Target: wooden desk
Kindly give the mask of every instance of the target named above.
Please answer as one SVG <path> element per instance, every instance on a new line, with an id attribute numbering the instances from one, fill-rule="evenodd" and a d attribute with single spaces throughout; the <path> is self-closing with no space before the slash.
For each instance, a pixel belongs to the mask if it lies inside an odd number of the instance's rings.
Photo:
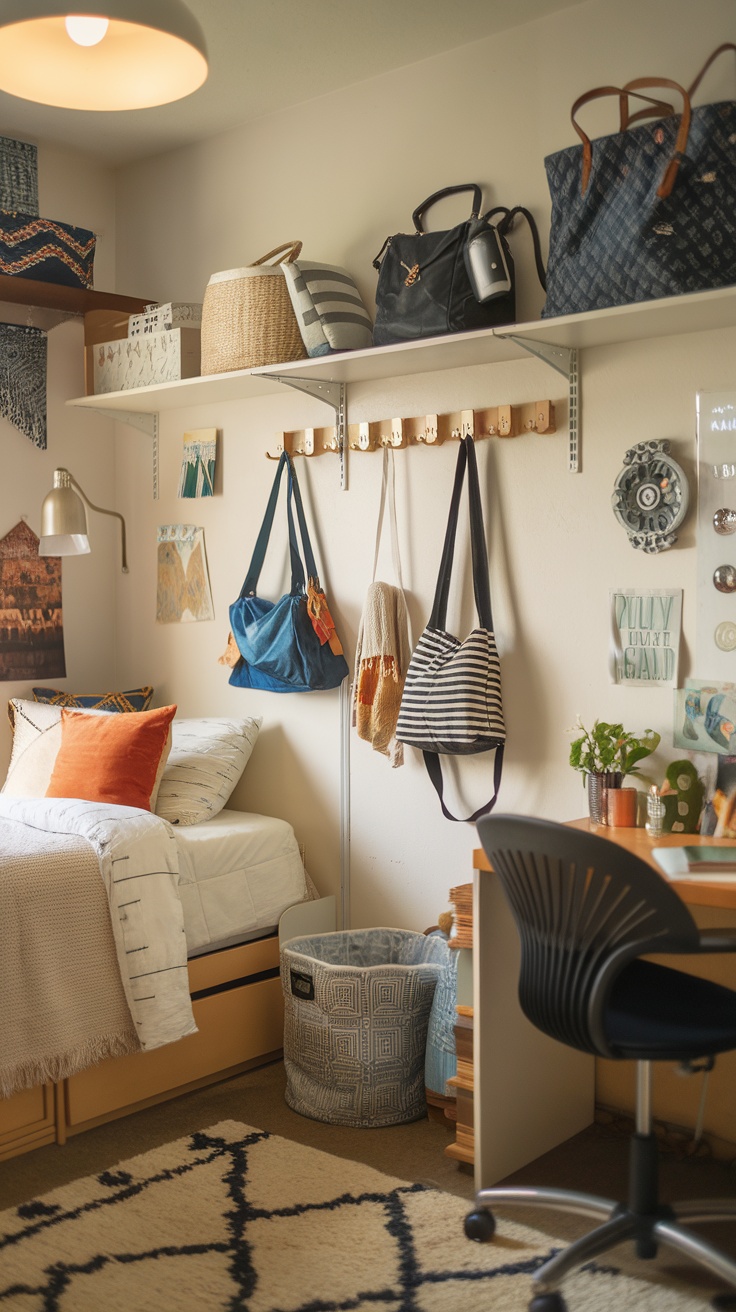
<path id="1" fill-rule="evenodd" d="M 482 849 L 474 850 L 474 942 L 473 961 L 475 1188 L 487 1187 L 583 1129 L 593 1121 L 596 1103 L 631 1114 L 634 1107 L 633 1063 L 602 1061 L 558 1043 L 534 1028 L 519 1008 L 517 993 L 519 954 L 518 934 L 500 886 Z M 736 884 L 699 879 L 673 882 L 672 886 L 689 906 L 698 925 L 736 925 Z M 657 1064 L 654 1115 L 680 1126 L 694 1126 L 701 1084 L 700 1077 L 683 1078 Z M 723 1054 L 713 1075 L 708 1100 L 711 1118 L 705 1129 L 728 1144 L 736 1143 L 736 1123 L 732 1091 L 736 1084 L 736 1054 Z M 587 818 L 570 824 L 621 844 L 661 872 L 651 856 L 652 847 L 711 844 L 736 847 L 736 840 L 717 840 L 696 835 L 666 835 L 652 841 L 644 829 L 617 829 L 591 824 Z M 736 960 L 714 957 L 678 960 L 677 966 L 736 987 Z"/>

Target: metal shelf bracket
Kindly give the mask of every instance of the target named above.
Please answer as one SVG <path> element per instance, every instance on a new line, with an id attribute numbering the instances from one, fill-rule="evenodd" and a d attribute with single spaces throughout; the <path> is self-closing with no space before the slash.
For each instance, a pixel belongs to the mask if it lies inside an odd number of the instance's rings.
<path id="1" fill-rule="evenodd" d="M 529 353 L 544 361 L 568 380 L 568 396 L 569 448 L 568 471 L 572 473 L 580 473 L 580 461 L 582 433 L 581 428 L 581 403 L 578 366 L 578 348 L 570 348 L 539 341 L 532 341 L 516 334 L 497 332 L 497 335 L 513 341 Z"/>
<path id="2" fill-rule="evenodd" d="M 288 375 L 278 375 L 270 373 L 257 374 L 311 395 L 331 406 L 335 413 L 335 429 L 337 449 L 340 462 L 340 490 L 347 490 L 346 445 L 346 386 L 344 382 L 322 381 Z"/>
<path id="3" fill-rule="evenodd" d="M 113 410 L 100 407 L 88 407 L 97 413 L 129 425 L 148 435 L 152 440 L 152 460 L 153 500 L 159 500 L 159 412 L 143 412 L 118 409 Z"/>

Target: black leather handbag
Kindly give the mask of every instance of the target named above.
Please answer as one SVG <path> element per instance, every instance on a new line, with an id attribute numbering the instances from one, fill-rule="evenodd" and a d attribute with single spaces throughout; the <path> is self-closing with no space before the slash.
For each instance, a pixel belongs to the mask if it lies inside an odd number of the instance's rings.
<path id="1" fill-rule="evenodd" d="M 373 343 L 378 346 L 513 323 L 516 314 L 514 264 L 506 237 L 518 214 L 523 214 L 531 228 L 538 274 L 544 288 L 545 278 L 538 233 L 532 216 L 522 206 L 509 209 L 500 205 L 481 215 L 482 195 L 480 186 L 468 183 L 444 188 L 424 200 L 411 216 L 416 230 L 410 234 L 399 233 L 387 238 L 372 264 L 379 271 Z M 473 193 L 472 210 L 469 218 L 448 231 L 425 232 L 422 220 L 431 206 L 444 197 L 467 192 Z"/>

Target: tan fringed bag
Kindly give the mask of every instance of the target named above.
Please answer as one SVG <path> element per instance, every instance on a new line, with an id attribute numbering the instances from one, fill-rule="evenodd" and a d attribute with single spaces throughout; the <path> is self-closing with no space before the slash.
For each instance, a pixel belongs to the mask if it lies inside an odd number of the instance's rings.
<path id="1" fill-rule="evenodd" d="M 282 265 L 297 259 L 303 243 L 296 241 L 284 244 L 267 253 L 252 265 L 216 273 L 211 276 L 204 293 L 201 334 L 201 369 L 203 375 L 253 368 L 305 358 L 307 354 L 293 308 Z M 289 253 L 275 265 L 266 262 L 284 252 Z"/>

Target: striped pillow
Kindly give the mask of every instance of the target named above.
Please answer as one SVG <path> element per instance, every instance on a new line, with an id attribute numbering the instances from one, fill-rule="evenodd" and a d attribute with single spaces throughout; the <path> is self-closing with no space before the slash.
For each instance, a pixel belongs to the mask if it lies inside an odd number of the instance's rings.
<path id="1" fill-rule="evenodd" d="M 281 264 L 301 335 L 309 357 L 316 357 L 339 351 L 371 348 L 373 343 L 372 323 L 354 280 L 345 269 L 324 264 L 300 260 Z"/>
<path id="2" fill-rule="evenodd" d="M 216 816 L 226 804 L 241 776 L 250 757 L 262 722 L 261 718 L 232 719 L 224 718 L 174 719 L 172 726 L 172 746 L 161 780 L 155 808 L 156 814 L 173 824 L 188 825 L 200 823 Z"/>

